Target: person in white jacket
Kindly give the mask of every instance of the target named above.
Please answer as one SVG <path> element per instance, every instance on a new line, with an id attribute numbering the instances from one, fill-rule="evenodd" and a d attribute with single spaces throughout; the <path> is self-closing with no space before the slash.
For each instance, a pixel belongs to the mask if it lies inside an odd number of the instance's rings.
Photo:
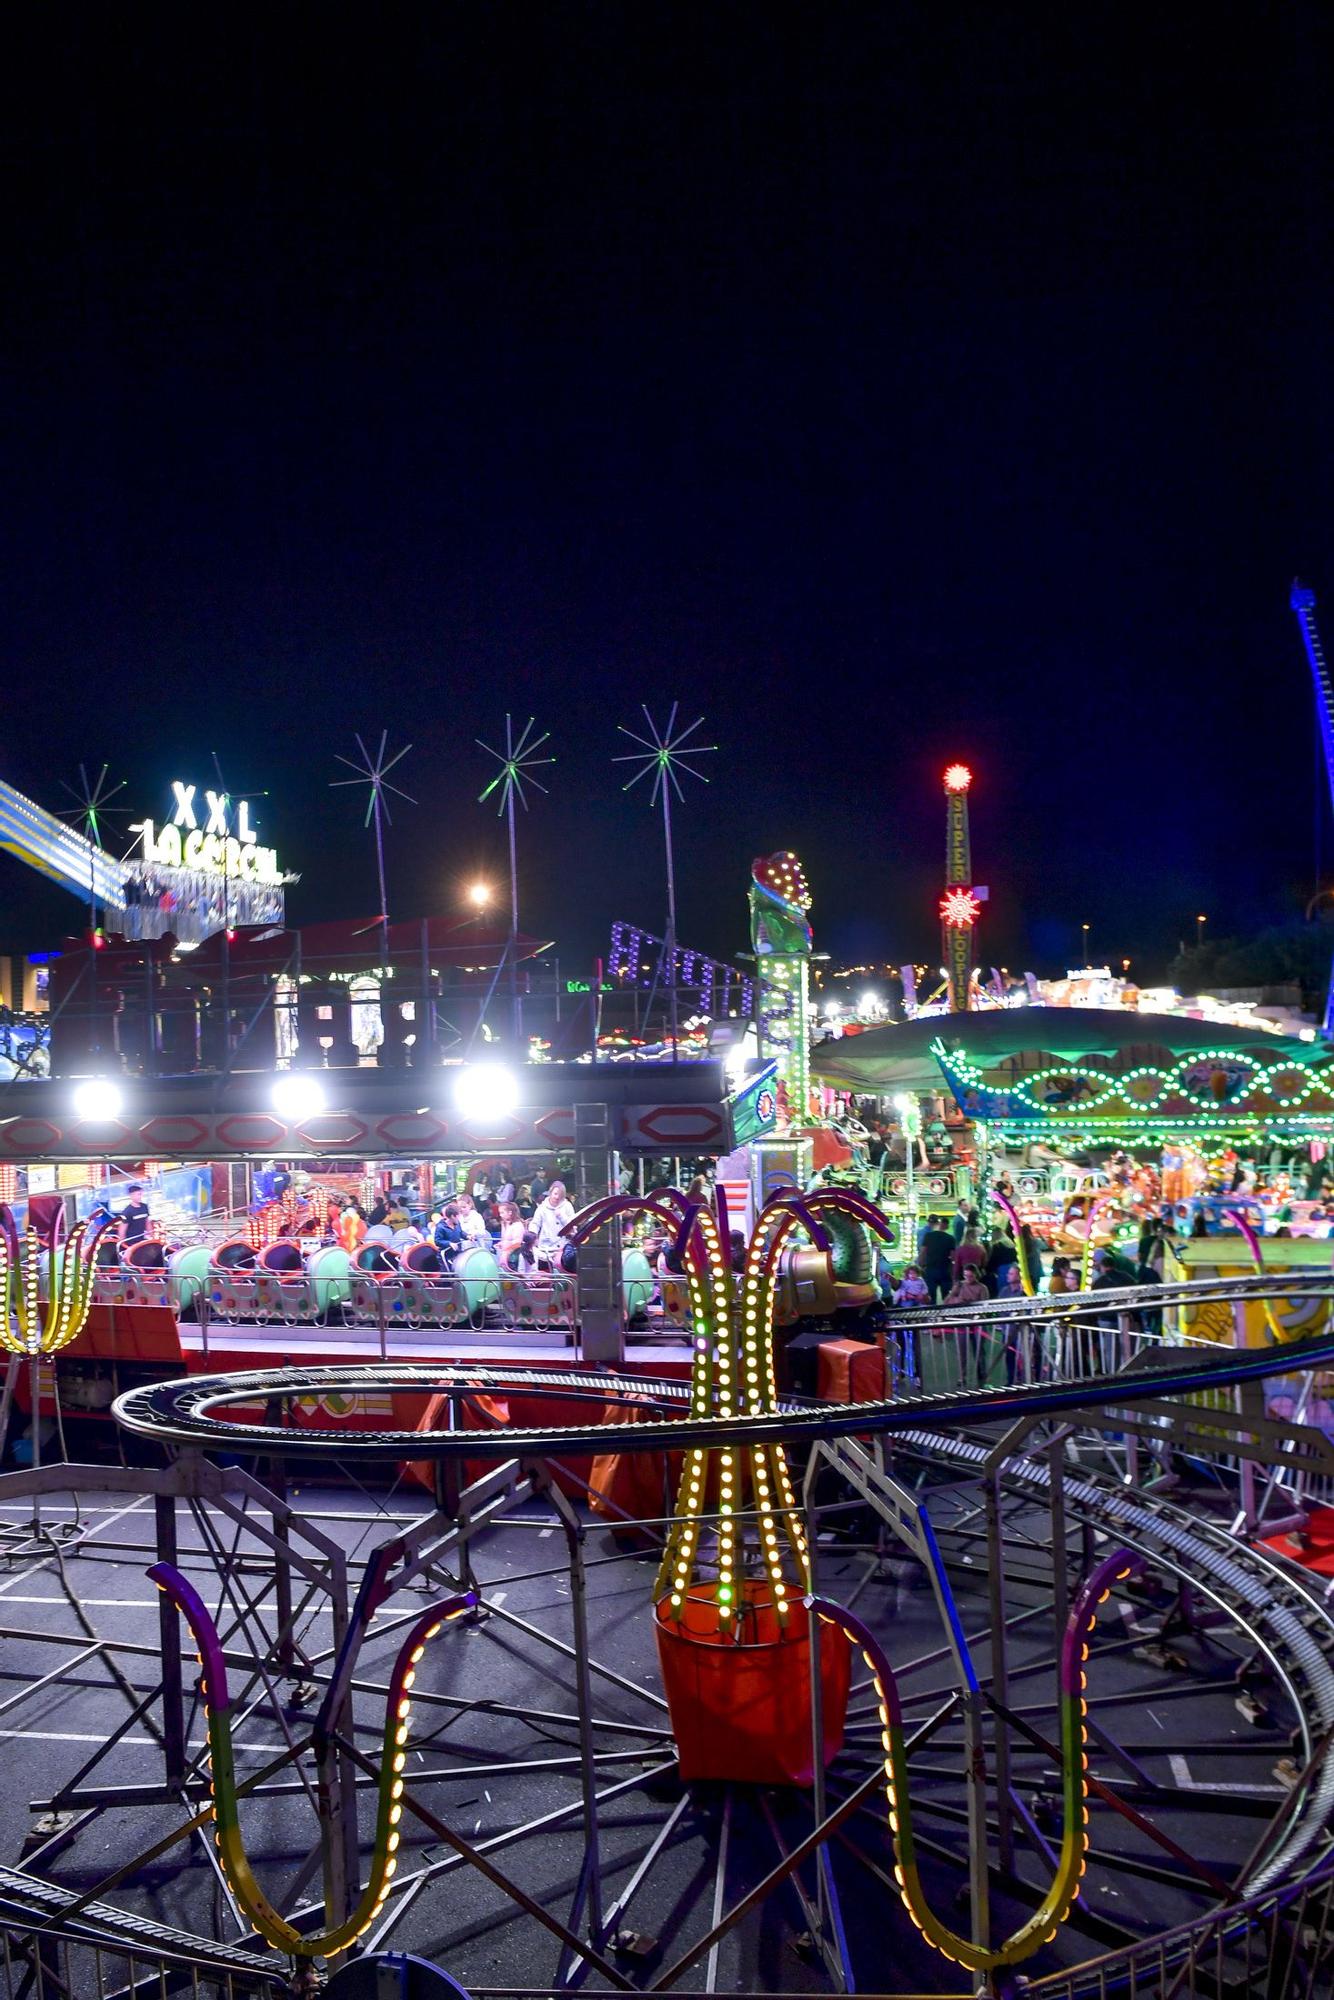
<path id="1" fill-rule="evenodd" d="M 574 1216 L 574 1207 L 567 1197 L 564 1184 L 556 1179 L 534 1212 L 531 1225 L 536 1233 L 536 1253 L 540 1266 L 559 1269 L 565 1241 L 561 1233 Z"/>

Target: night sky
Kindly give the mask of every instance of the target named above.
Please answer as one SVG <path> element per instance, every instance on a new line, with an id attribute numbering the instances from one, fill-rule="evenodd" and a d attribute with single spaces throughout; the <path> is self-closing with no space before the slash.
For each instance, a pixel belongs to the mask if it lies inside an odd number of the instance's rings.
<path id="1" fill-rule="evenodd" d="M 210 783 L 214 749 L 234 790 L 270 788 L 253 814 L 303 880 L 288 904 L 297 921 L 374 911 L 373 855 L 351 795 L 324 789 L 357 727 L 413 743 L 388 854 L 394 914 L 448 911 L 479 868 L 501 878 L 497 822 L 475 802 L 507 706 L 549 728 L 559 760 L 520 835 L 524 927 L 558 940 L 564 971 L 588 965 L 618 914 L 659 928 L 664 900 L 660 838 L 641 791 L 622 798 L 615 725 L 678 698 L 721 747 L 677 818 L 681 938 L 723 954 L 743 948 L 750 857 L 792 845 L 808 864 L 818 945 L 841 957 L 935 955 L 943 854 L 942 763 L 973 765 L 975 878 L 992 886 L 982 956 L 1047 972 L 1074 961 L 1083 920 L 1094 950 L 1156 973 L 1200 910 L 1220 934 L 1300 914 L 1320 859 L 1334 872 L 1309 683 L 1286 593 L 1297 571 L 1320 591 L 1334 647 L 1331 162 L 1326 123 L 1334 24 L 1328 8 L 898 7 L 501 5 L 375 10 L 34 9 L 7 51 L 4 356 L 3 776 L 57 809 L 79 762 L 108 760 L 140 811 L 159 812 L 173 775 Z M 77 903 L 0 857 L 0 948 L 47 945 L 78 920 Z"/>

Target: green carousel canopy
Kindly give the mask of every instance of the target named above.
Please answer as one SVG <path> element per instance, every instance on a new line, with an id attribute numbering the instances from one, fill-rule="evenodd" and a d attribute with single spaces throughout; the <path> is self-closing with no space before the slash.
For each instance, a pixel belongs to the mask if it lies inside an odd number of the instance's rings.
<path id="1" fill-rule="evenodd" d="M 816 1045 L 810 1071 L 820 1082 L 878 1094 L 939 1090 L 943 1080 L 967 1118 L 993 1125 L 1146 1130 L 1311 1128 L 1334 1126 L 1334 1046 L 1250 1029 L 1229 1028 L 1179 1015 L 1143 1015 L 1129 1010 L 1031 1007 L 933 1018 L 884 1026 Z"/>

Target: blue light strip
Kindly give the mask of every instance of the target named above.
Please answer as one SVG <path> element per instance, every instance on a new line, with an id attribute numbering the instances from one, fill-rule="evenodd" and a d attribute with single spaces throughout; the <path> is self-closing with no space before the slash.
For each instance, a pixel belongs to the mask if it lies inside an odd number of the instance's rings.
<path id="1" fill-rule="evenodd" d="M 91 890 L 97 902 L 115 910 L 125 909 L 123 871 L 115 859 L 68 825 L 8 785 L 0 781 L 0 847 L 87 900 Z"/>

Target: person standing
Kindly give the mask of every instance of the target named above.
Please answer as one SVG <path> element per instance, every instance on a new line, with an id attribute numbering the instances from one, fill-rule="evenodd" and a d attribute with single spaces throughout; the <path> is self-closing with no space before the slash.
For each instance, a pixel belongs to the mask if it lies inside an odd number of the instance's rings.
<path id="1" fill-rule="evenodd" d="M 980 1271 L 986 1264 L 987 1252 L 981 1243 L 979 1231 L 974 1227 L 966 1227 L 962 1237 L 957 1240 L 957 1246 L 953 1253 L 952 1272 L 955 1282 L 961 1277 L 965 1269 L 970 1268 Z"/>
<path id="2" fill-rule="evenodd" d="M 1042 1247 L 1029 1223 L 1024 1221 L 1021 1225 L 1019 1249 L 1019 1270 L 1027 1273 L 1029 1288 L 1034 1296 L 1041 1292 L 1043 1277 Z"/>
<path id="3" fill-rule="evenodd" d="M 1004 1274 L 1006 1265 L 1017 1262 L 1017 1250 L 1011 1228 L 1008 1224 L 993 1231 L 984 1266 L 984 1276 L 987 1289 L 992 1297 L 998 1297 L 1005 1283 Z"/>
<path id="4" fill-rule="evenodd" d="M 123 1245 L 130 1245 L 145 1240 L 150 1220 L 150 1209 L 143 1199 L 143 1190 L 140 1184 L 131 1184 L 127 1191 L 129 1198 L 125 1207 L 120 1211 L 118 1219 L 121 1224 Z"/>
<path id="5" fill-rule="evenodd" d="M 909 1263 L 893 1295 L 894 1304 L 901 1307 L 916 1308 L 930 1304 L 930 1296 L 925 1282 L 917 1266 Z"/>
<path id="6" fill-rule="evenodd" d="M 1075 1293 L 1078 1289 L 1077 1277 L 1072 1268 L 1071 1258 L 1065 1256 L 1057 1256 L 1053 1262 L 1048 1284 L 1049 1295 L 1062 1295 Z"/>
<path id="7" fill-rule="evenodd" d="M 559 1269 L 565 1244 L 562 1232 L 575 1215 L 573 1205 L 567 1198 L 564 1183 L 555 1179 L 535 1210 L 533 1224 L 536 1241 L 536 1251 L 539 1263 L 549 1268 Z"/>
<path id="8" fill-rule="evenodd" d="M 951 1265 L 955 1248 L 952 1233 L 944 1228 L 941 1216 L 931 1215 L 920 1237 L 918 1263 L 933 1304 L 939 1302 L 951 1285 Z"/>
<path id="9" fill-rule="evenodd" d="M 1013 1321 L 992 1329 L 993 1338 L 1003 1349 L 1005 1383 L 1012 1387 L 1020 1373 L 1029 1381 L 1041 1376 L 1041 1342 L 1040 1328 L 1032 1323 Z M 1020 1263 L 1016 1261 L 1003 1268 L 1000 1298 L 1018 1301 L 1025 1297 Z M 1030 1353 L 1039 1356 L 1039 1364 L 1035 1372 L 1030 1359 L 1027 1366 L 1021 1366 L 1021 1355 L 1026 1337 L 1031 1341 Z M 990 1380 L 995 1370 L 995 1354 L 985 1373 Z"/>
<path id="10" fill-rule="evenodd" d="M 970 1204 L 966 1197 L 960 1197 L 951 1225 L 956 1246 L 963 1242 L 971 1220 L 977 1219 L 971 1215 Z"/>
<path id="11" fill-rule="evenodd" d="M 955 1335 L 957 1343 L 958 1379 L 961 1385 L 975 1384 L 981 1387 L 984 1377 L 982 1359 L 985 1337 L 980 1323 L 948 1329 Z M 946 1296 L 945 1304 L 952 1307 L 981 1304 L 988 1301 L 989 1295 L 980 1273 L 968 1266 Z"/>

